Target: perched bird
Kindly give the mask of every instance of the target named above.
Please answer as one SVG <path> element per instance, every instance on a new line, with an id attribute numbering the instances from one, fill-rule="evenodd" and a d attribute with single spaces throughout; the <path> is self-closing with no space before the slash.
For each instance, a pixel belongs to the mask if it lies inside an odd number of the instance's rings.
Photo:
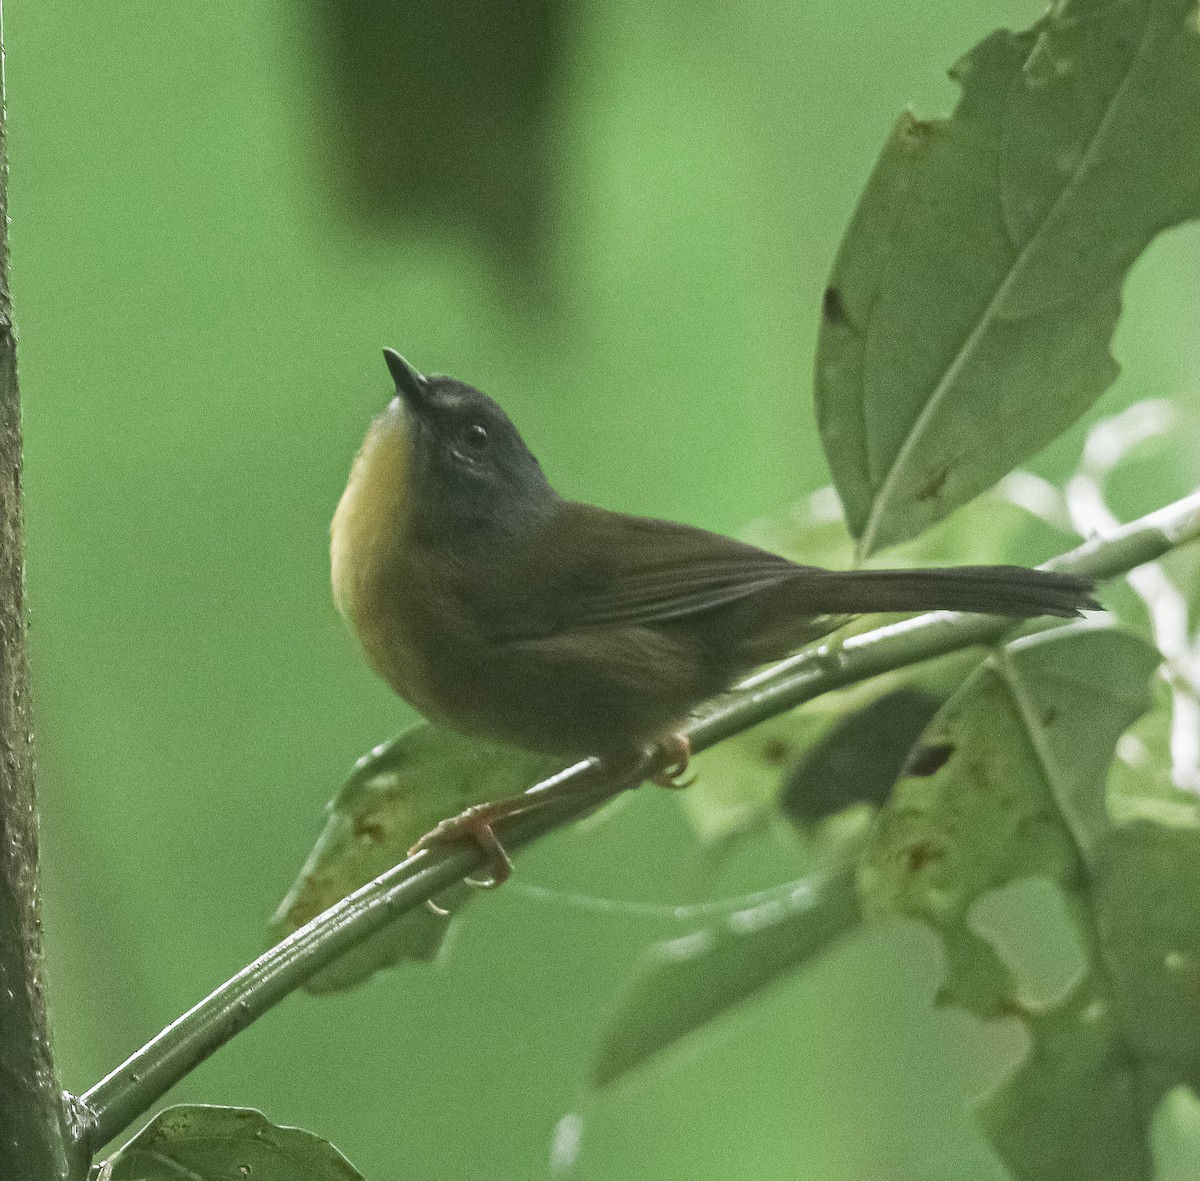
<path id="1" fill-rule="evenodd" d="M 565 499 L 556 493 L 510 419 L 490 397 L 451 377 L 421 375 L 394 350 L 383 350 L 397 393 L 371 424 L 330 527 L 334 601 L 353 628 L 373 669 L 428 719 L 477 737 L 573 759 L 596 754 L 610 767 L 679 773 L 689 754 L 678 728 L 695 706 L 726 689 L 756 666 L 785 656 L 859 613 L 947 609 L 1018 617 L 1071 616 L 1096 605 L 1088 579 L 1013 566 L 837 571 L 804 566 L 737 540 L 683 524 L 628 515 Z"/>

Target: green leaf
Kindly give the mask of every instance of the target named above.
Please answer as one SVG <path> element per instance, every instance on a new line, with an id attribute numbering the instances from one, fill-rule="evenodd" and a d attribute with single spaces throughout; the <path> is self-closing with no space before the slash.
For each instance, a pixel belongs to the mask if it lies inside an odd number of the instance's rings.
<path id="1" fill-rule="evenodd" d="M 1200 215 L 1200 43 L 1193 0 L 1060 0 L 1026 33 L 997 32 L 983 41 L 952 71 L 964 92 L 952 118 L 928 123 L 904 114 L 884 150 L 839 251 L 827 295 L 816 363 L 816 405 L 823 443 L 862 555 L 916 534 L 967 501 L 1061 433 L 1085 411 L 1117 375 L 1108 346 L 1120 311 L 1120 284 L 1134 261 L 1159 231 Z"/>
<path id="2" fill-rule="evenodd" d="M 615 1017 L 605 1031 L 594 1068 L 596 1085 L 608 1084 L 694 1030 L 806 963 L 859 922 L 860 912 L 851 870 L 844 869 L 825 875 L 814 875 L 796 884 L 789 894 L 728 914 L 721 922 L 655 946 L 635 975 Z"/>
<path id="3" fill-rule="evenodd" d="M 1110 823 L 1104 787 L 1118 737 L 1151 708 L 1153 697 L 1148 682 L 1162 660 L 1158 650 L 1133 633 L 1100 624 L 1083 623 L 1015 641 L 1004 650 L 1001 669 L 1010 698 L 1017 709 L 1060 814 L 1085 858 L 1096 842 L 1108 834 Z"/>
<path id="4" fill-rule="evenodd" d="M 1139 821 L 1117 828 L 1100 852 L 1093 894 L 1099 938 L 1115 1008 L 1125 1041 L 1138 1065 L 1140 1090 L 1144 1101 L 1151 1102 L 1178 1083 L 1200 1091 L 1200 829 Z"/>
<path id="5" fill-rule="evenodd" d="M 1027 1181 L 1131 1181 L 1152 1176 L 1148 1137 L 1156 1104 L 1179 1086 L 1200 1087 L 1200 829 L 1137 821 L 1113 829 L 1097 848 L 1082 920 L 1093 943 L 1090 973 L 1063 1004 L 1043 1013 L 1029 1013 L 1032 1051 L 1011 1078 L 982 1104 L 981 1115 L 997 1149 L 1017 1175 Z"/>
<path id="6" fill-rule="evenodd" d="M 1147 648 L 1142 641 L 1112 629 L 1073 626 L 1035 636 L 1018 654 L 994 656 L 962 687 L 930 725 L 913 760 L 914 771 L 898 782 L 891 801 L 882 811 L 861 866 L 860 885 L 870 912 L 899 913 L 924 918 L 945 933 L 965 934 L 969 907 L 986 891 L 1019 877 L 1041 873 L 1056 881 L 1069 881 L 1076 872 L 1077 852 L 1056 808 L 1037 741 L 1028 726 L 1071 732 L 1080 745 L 1097 740 L 1087 729 L 1096 694 L 1104 694 L 1108 684 L 1094 685 L 1092 693 L 1066 679 L 1081 647 Z M 1061 672 L 1055 715 L 1032 717 L 1024 699 L 1036 692 L 1042 701 L 1052 690 L 1047 686 L 1031 689 L 1025 670 L 1032 664 Z M 937 760 L 923 758 L 923 751 L 940 751 Z M 1110 752 L 1120 729 L 1107 741 Z"/>
<path id="7" fill-rule="evenodd" d="M 1082 855 L 1109 831 L 1103 808 L 1105 774 L 1118 736 L 1149 706 L 1148 679 L 1158 662 L 1158 652 L 1136 636 L 1116 628 L 1080 623 L 1021 639 L 983 665 L 933 720 L 910 764 L 914 771 L 897 783 L 892 799 L 881 812 L 860 866 L 860 887 L 869 913 L 902 914 L 925 919 L 947 936 L 951 969 L 959 959 L 975 968 L 980 957 L 967 923 L 970 907 L 987 891 L 1022 877 L 1041 875 L 1070 888 L 1084 870 Z M 997 994 L 968 975 L 960 980 L 950 971 L 945 994 L 986 1017 L 999 1012 L 971 999 Z M 940 752 L 937 760 L 922 758 L 921 749 Z"/>
<path id="8" fill-rule="evenodd" d="M 421 722 L 362 757 L 330 806 L 327 823 L 295 882 L 270 921 L 270 934 L 278 940 L 405 858 L 412 845 L 440 821 L 472 805 L 518 794 L 561 765 L 546 757 L 484 743 Z M 399 919 L 312 978 L 304 987 L 317 993 L 352 988 L 379 969 L 406 960 L 432 960 L 447 933 L 449 919 L 423 907 Z M 461 885 L 442 895 L 439 901 L 448 910 L 460 909 L 472 891 Z"/>
<path id="9" fill-rule="evenodd" d="M 1137 979 L 1152 980 L 1158 947 L 1136 954 L 1111 934 L 1115 926 L 1136 943 L 1150 918 L 1135 901 L 1146 892 L 1163 912 L 1180 906 L 1166 903 L 1167 879 L 1126 827 L 1112 828 L 1104 806 L 1108 766 L 1119 736 L 1151 703 L 1148 682 L 1159 662 L 1157 650 L 1129 632 L 1082 623 L 1016 641 L 982 667 L 932 722 L 922 744 L 942 753 L 931 775 L 911 774 L 899 782 L 860 865 L 860 887 L 868 912 L 921 917 L 942 934 L 946 953 L 946 977 L 939 998 L 990 1019 L 1019 1017 L 1028 1028 L 1032 1044 L 1027 1058 L 980 1106 L 985 1128 L 1009 1170 L 1024 1181 L 1131 1181 L 1149 1176 L 1146 1040 L 1126 1022 L 1111 965 L 1117 957 L 1128 963 L 1130 1012 L 1170 1010 L 1145 995 Z M 1032 1005 L 998 948 L 973 927 L 972 908 L 990 891 L 1037 874 L 1061 886 L 1087 962 L 1080 977 L 1057 1004 Z M 1192 871 L 1200 876 L 1200 857 L 1191 856 Z M 1191 851 L 1172 846 L 1185 863 Z"/>
<path id="10" fill-rule="evenodd" d="M 1103 991 L 1094 977 L 1089 975 L 1061 1006 L 1024 1015 L 1032 1037 L 1029 1055 L 1010 1078 L 980 1105 L 980 1118 L 997 1153 L 1019 1181 L 1150 1181 L 1151 1165 L 1146 1126 L 1140 1106 L 1134 1067 L 1122 1054 L 1119 1031 L 1105 1002 Z"/>
<path id="11" fill-rule="evenodd" d="M 309 1181 L 363 1181 L 362 1175 L 328 1142 L 305 1130 L 274 1125 L 254 1109 L 182 1104 L 164 1110 L 97 1169 L 96 1181 Z"/>
<path id="12" fill-rule="evenodd" d="M 908 684 L 887 692 L 842 718 L 789 767 L 783 779 L 779 802 L 782 813 L 804 828 L 860 802 L 880 806 L 887 798 L 920 735 L 950 694 L 948 687 L 938 694 Z"/>

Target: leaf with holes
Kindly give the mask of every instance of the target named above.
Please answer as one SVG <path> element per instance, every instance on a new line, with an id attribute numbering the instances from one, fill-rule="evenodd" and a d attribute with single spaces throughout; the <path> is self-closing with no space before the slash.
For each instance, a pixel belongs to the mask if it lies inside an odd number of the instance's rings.
<path id="1" fill-rule="evenodd" d="M 257 1181 L 363 1181 L 362 1175 L 330 1143 L 303 1129 L 275 1125 L 254 1109 L 182 1104 L 163 1111 L 93 1172 L 94 1181 L 233 1181 L 241 1177 Z"/>
<path id="2" fill-rule="evenodd" d="M 1156 1104 L 1179 1087 L 1200 1087 L 1200 836 L 1197 827 L 1138 820 L 1115 827 L 1097 842 L 1089 863 L 1090 890 L 1078 899 L 1080 919 L 1091 945 L 1091 969 L 1064 1003 L 1047 1011 L 1028 1014 L 1033 1041 L 1030 1055 L 1007 1082 L 984 1100 L 980 1113 L 990 1137 L 1018 1177 L 1032 1181 L 1093 1178 L 1121 1180 L 1151 1177 L 1149 1131 Z"/>
<path id="3" fill-rule="evenodd" d="M 483 743 L 422 722 L 363 756 L 329 808 L 328 820 L 309 857 L 269 924 L 273 937 L 281 939 L 336 902 L 404 859 L 412 845 L 439 822 L 474 804 L 518 794 L 562 764 L 546 757 Z M 305 986 L 315 993 L 351 988 L 379 969 L 407 959 L 428 960 L 435 956 L 447 933 L 448 919 L 424 907 L 400 918 L 314 976 Z M 450 910 L 460 907 L 470 894 L 467 887 L 459 885 L 439 899 Z"/>
<path id="4" fill-rule="evenodd" d="M 936 717 L 921 740 L 929 758 L 916 757 L 883 810 L 860 868 L 860 888 L 868 912 L 920 917 L 941 933 L 947 960 L 940 1002 L 962 1006 L 984 1019 L 1021 1018 L 1030 1033 L 1031 1049 L 1013 1075 L 987 1097 L 980 1112 L 995 1147 L 1014 1176 L 1026 1181 L 1146 1181 L 1150 1166 L 1145 1092 L 1150 1064 L 1142 1039 L 1121 1016 L 1109 963 L 1114 950 L 1130 965 L 1130 1010 L 1137 1011 L 1150 1001 L 1132 977 L 1152 978 L 1147 962 L 1156 952 L 1136 932 L 1148 930 L 1139 896 L 1159 899 L 1168 876 L 1129 844 L 1128 830 L 1111 826 L 1104 803 L 1108 770 L 1118 738 L 1150 706 L 1149 682 L 1160 656 L 1146 641 L 1116 628 L 1079 623 L 1017 641 L 989 660 Z M 999 947 L 971 925 L 971 910 L 982 897 L 1013 881 L 1043 876 L 1062 889 L 1087 963 L 1064 997 L 1047 1006 L 1030 1005 Z M 1147 884 L 1130 890 L 1138 866 Z M 1156 1009 L 1174 1013 L 1165 999 Z"/>
<path id="5" fill-rule="evenodd" d="M 1109 345 L 1119 312 L 1121 284 L 1135 259 L 1161 230 L 1200 215 L 1200 37 L 1194 0 L 1058 0 L 1038 23 L 1024 33 L 996 32 L 971 51 L 952 71 L 964 91 L 952 118 L 925 123 L 907 114 L 900 119 L 874 171 L 838 254 L 826 298 L 816 362 L 816 406 L 823 442 L 850 525 L 864 555 L 914 535 L 970 499 L 1060 434 L 1085 411 L 1117 376 Z"/>

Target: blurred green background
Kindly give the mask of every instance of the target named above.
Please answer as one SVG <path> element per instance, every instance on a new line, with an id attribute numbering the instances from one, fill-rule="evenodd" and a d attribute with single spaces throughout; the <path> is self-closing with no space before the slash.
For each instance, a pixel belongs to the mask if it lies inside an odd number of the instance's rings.
<path id="1" fill-rule="evenodd" d="M 854 1 L 833 7 L 757 0 L 692 5 L 665 0 L 502 6 L 213 0 L 205 5 L 61 0 L 7 11 L 13 273 L 26 423 L 28 548 L 52 1015 L 64 1085 L 80 1091 L 261 949 L 264 924 L 317 835 L 324 804 L 357 756 L 411 717 L 363 665 L 328 600 L 327 524 L 366 421 L 390 391 L 379 346 L 481 385 L 509 408 L 562 491 L 607 505 L 731 530 L 828 480 L 811 416 L 810 375 L 820 293 L 842 231 L 893 118 L 908 103 L 925 115 L 947 111 L 956 97 L 945 68 L 993 27 L 1036 19 L 1036 3 Z M 596 1034 L 639 951 L 680 926 L 506 890 L 476 901 L 439 967 L 387 973 L 345 998 L 293 997 L 194 1073 L 173 1098 L 254 1106 L 331 1138 L 368 1177 L 551 1176 L 572 1157 L 579 1178 L 983 1178 L 1004 1176 L 964 1109 L 973 1078 L 954 1023 L 930 1009 L 939 966 L 934 941 L 916 928 L 881 929 L 846 946 L 614 1092 L 593 1096 L 585 1083 Z M 520 859 L 520 880 L 602 898 L 680 902 L 766 883 L 800 871 L 784 849 L 707 874 L 671 794 L 645 793 L 589 832 L 563 834 Z M 1095 415 L 1151 394 L 1200 400 L 1200 234 L 1193 225 L 1160 240 L 1133 272 L 1116 350 L 1126 370 Z M 1186 491 L 1165 467 L 1122 495 L 1133 513 Z M 1062 475 L 1078 447 L 1079 429 L 1040 460 L 1041 471 Z"/>

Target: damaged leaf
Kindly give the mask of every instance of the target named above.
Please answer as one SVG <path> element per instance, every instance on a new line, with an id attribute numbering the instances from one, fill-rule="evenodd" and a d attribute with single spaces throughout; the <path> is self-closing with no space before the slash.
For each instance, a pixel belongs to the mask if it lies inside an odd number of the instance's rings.
<path id="1" fill-rule="evenodd" d="M 444 819 L 474 804 L 518 794 L 558 767 L 554 760 L 514 749 L 490 745 L 426 723 L 420 723 L 365 755 L 328 808 L 328 820 L 315 846 L 270 923 L 270 935 L 279 940 L 406 857 L 414 843 Z M 406 960 L 433 959 L 446 935 L 450 919 L 423 907 L 404 915 L 312 977 L 304 986 L 315 993 L 351 988 L 379 969 Z M 451 912 L 465 904 L 471 889 L 459 884 L 438 899 Z"/>
<path id="2" fill-rule="evenodd" d="M 953 69 L 963 95 L 951 118 L 925 122 L 904 114 L 886 145 L 841 246 L 826 297 L 816 362 L 816 406 L 823 444 L 862 555 L 913 536 L 966 502 L 1063 432 L 1096 400 L 1118 374 L 1108 348 L 1120 309 L 1121 286 L 1134 261 L 1160 231 L 1200 215 L 1200 43 L 1193 0 L 1059 0 L 1031 30 L 991 34 Z"/>
<path id="3" fill-rule="evenodd" d="M 932 775 L 909 775 L 898 783 L 860 866 L 860 888 L 869 913 L 917 916 L 941 933 L 947 961 L 940 1003 L 958 1005 L 984 1019 L 1018 1018 L 1027 1026 L 1031 1050 L 1012 1075 L 982 1101 L 980 1113 L 991 1140 L 1012 1174 L 1024 1181 L 1132 1181 L 1150 1178 L 1149 1122 L 1154 1102 L 1170 1082 L 1188 1082 L 1198 1065 L 1194 1038 L 1181 1034 L 1185 1017 L 1176 980 L 1162 968 L 1170 952 L 1200 955 L 1200 931 L 1189 897 L 1200 890 L 1200 854 L 1170 830 L 1111 825 L 1105 803 L 1109 765 L 1120 734 L 1151 705 L 1149 681 L 1159 662 L 1157 650 L 1129 632 L 1082 623 L 1019 640 L 988 661 L 933 720 L 921 744 L 949 752 Z M 1009 883 L 1038 875 L 1062 890 L 1085 964 L 1064 995 L 1044 1005 L 1032 1004 L 998 946 L 971 922 L 975 903 Z M 1154 1036 L 1179 1050 L 1173 1060 Z"/>

